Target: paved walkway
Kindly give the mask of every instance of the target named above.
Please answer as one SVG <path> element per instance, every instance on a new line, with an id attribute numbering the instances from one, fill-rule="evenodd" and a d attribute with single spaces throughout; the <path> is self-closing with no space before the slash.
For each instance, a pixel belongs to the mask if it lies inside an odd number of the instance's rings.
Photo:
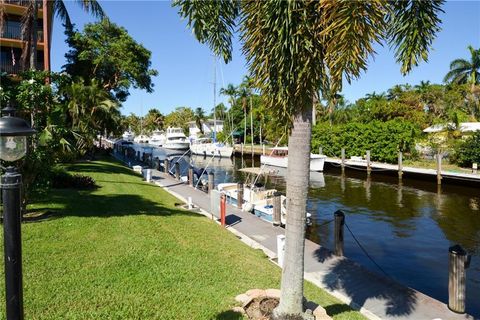
<path id="1" fill-rule="evenodd" d="M 413 289 L 403 286 L 396 282 L 370 271 L 349 259 L 336 257 L 330 251 L 306 239 L 305 248 L 305 279 L 320 287 L 354 308 L 359 310 L 370 319 L 380 319 L 405 320 L 409 319 L 422 320 L 446 320 L 475 319 L 468 315 L 461 315 L 451 312 L 444 303 L 427 296 Z M 252 246 L 262 248 L 271 259 L 275 258 L 277 249 L 276 241 L 277 235 L 284 234 L 284 229 L 280 227 L 274 227 L 269 223 L 249 213 L 242 211 L 231 205 L 227 205 L 227 214 L 226 219 L 227 227 L 244 241 Z M 205 213 L 211 212 L 210 207 L 210 197 L 204 192 L 176 180 L 172 177 L 153 169 L 153 183 L 163 188 L 186 203 L 190 196 L 194 205 L 199 207 Z"/>

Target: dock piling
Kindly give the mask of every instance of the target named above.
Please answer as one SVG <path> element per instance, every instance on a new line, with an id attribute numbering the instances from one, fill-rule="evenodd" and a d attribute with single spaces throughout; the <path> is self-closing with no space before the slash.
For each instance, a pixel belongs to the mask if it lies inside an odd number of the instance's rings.
<path id="1" fill-rule="evenodd" d="M 273 221 L 272 221 L 274 226 L 280 226 L 281 224 L 281 195 L 279 192 L 275 192 L 274 194 L 273 201 Z"/>
<path id="2" fill-rule="evenodd" d="M 334 248 L 335 246 L 334 252 L 336 256 L 343 256 L 344 254 L 344 231 L 345 217 L 344 213 L 340 210 L 339 210 L 334 213 L 334 223 L 335 221 L 334 230 Z"/>
<path id="3" fill-rule="evenodd" d="M 211 192 L 214 188 L 214 172 L 212 171 L 211 170 L 208 174 L 208 193 L 210 194 Z"/>
<path id="4" fill-rule="evenodd" d="M 367 150 L 366 153 L 367 169 L 367 175 L 370 175 L 371 173 L 371 165 L 370 150 Z"/>
<path id="5" fill-rule="evenodd" d="M 478 172 L 478 164 L 476 163 L 472 163 L 472 173 L 477 174 Z"/>
<path id="6" fill-rule="evenodd" d="M 243 203 L 243 199 L 244 189 L 243 184 L 244 183 L 241 182 L 237 183 L 237 208 L 241 210 L 242 210 Z"/>
<path id="7" fill-rule="evenodd" d="M 319 155 L 322 155 L 323 153 L 323 149 L 321 145 L 319 148 Z"/>
<path id="8" fill-rule="evenodd" d="M 175 162 L 175 176 L 176 180 L 180 180 L 180 164 L 177 160 L 177 162 Z"/>
<path id="9" fill-rule="evenodd" d="M 442 155 L 439 153 L 438 152 L 436 157 L 437 173 L 437 184 L 439 185 L 441 184 L 442 176 L 441 172 L 442 160 Z"/>
<path id="10" fill-rule="evenodd" d="M 398 173 L 399 179 L 402 179 L 403 173 L 403 155 L 401 151 L 399 151 L 398 156 Z"/>
<path id="11" fill-rule="evenodd" d="M 190 167 L 188 169 L 188 181 L 190 186 L 193 186 L 194 185 L 193 176 L 193 169 L 194 168 Z"/>
<path id="12" fill-rule="evenodd" d="M 465 269 L 469 268 L 470 261 L 470 257 L 467 252 L 458 244 L 449 248 L 449 282 L 448 287 L 449 293 L 448 308 L 452 311 L 458 313 L 465 313 L 466 287 L 466 276 Z"/>
<path id="13" fill-rule="evenodd" d="M 165 159 L 164 162 L 164 173 L 168 174 L 169 173 L 169 169 L 170 163 L 169 159 Z"/>
<path id="14" fill-rule="evenodd" d="M 241 153 L 243 159 L 244 148 L 244 145 L 245 144 L 241 143 Z"/>
<path id="15" fill-rule="evenodd" d="M 222 194 L 220 198 L 220 216 L 221 226 L 225 227 L 226 225 L 225 216 L 226 218 L 226 195 L 224 194 Z"/>
<path id="16" fill-rule="evenodd" d="M 345 169 L 345 148 L 342 148 L 341 151 L 341 163 L 342 173 Z"/>
<path id="17" fill-rule="evenodd" d="M 262 144 L 262 154 L 265 155 L 266 153 L 266 151 L 265 144 Z"/>

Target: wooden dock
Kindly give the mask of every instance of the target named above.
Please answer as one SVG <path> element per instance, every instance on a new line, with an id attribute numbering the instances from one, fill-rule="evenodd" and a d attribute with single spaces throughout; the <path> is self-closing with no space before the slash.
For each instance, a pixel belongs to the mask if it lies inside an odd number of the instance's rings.
<path id="1" fill-rule="evenodd" d="M 423 176 L 439 183 L 438 179 L 443 180 L 443 179 L 452 181 L 463 182 L 469 182 L 473 184 L 480 184 L 480 174 L 476 173 L 467 173 L 444 170 L 411 167 L 399 165 L 374 162 L 370 162 L 370 164 L 365 160 L 359 160 L 345 159 L 343 165 L 345 169 L 362 170 L 368 173 L 369 168 L 371 174 L 380 173 L 400 173 L 401 176 L 412 177 L 418 177 Z M 336 167 L 342 168 L 342 159 L 338 158 L 327 157 L 326 164 Z M 324 169 L 328 171 L 328 168 Z"/>
<path id="2" fill-rule="evenodd" d="M 336 257 L 330 251 L 311 241 L 306 240 L 305 247 L 305 279 L 325 290 L 347 304 L 358 310 L 370 319 L 386 319 L 405 320 L 409 319 L 424 320 L 447 320 L 474 319 L 473 316 L 457 314 L 450 311 L 444 303 L 427 296 L 415 290 L 404 286 L 390 279 L 372 272 L 345 257 Z M 275 262 L 277 247 L 277 236 L 285 233 L 283 228 L 274 226 L 249 213 L 242 211 L 231 205 L 227 205 L 226 225 L 228 229 L 234 233 L 244 242 L 250 246 L 262 249 Z M 175 179 L 169 175 L 152 169 L 153 173 L 153 183 L 169 192 L 185 203 L 191 198 L 193 204 L 206 216 L 213 219 L 210 207 L 210 197 L 204 192 Z"/>

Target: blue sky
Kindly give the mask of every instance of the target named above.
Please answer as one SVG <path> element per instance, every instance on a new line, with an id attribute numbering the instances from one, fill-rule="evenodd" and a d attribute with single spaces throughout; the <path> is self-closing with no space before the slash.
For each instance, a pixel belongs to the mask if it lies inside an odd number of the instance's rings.
<path id="1" fill-rule="evenodd" d="M 131 89 L 131 95 L 122 107 L 122 114 L 135 113 L 139 115 L 146 113 L 149 109 L 155 107 L 165 114 L 179 106 L 202 107 L 209 112 L 213 106 L 213 57 L 207 47 L 198 43 L 190 31 L 186 27 L 186 23 L 180 19 L 175 8 L 171 8 L 170 1 L 99 1 L 112 21 L 126 28 L 132 37 L 152 52 L 152 65 L 160 74 L 154 78 L 154 93 L 150 94 L 143 91 Z M 471 43 L 475 48 L 480 48 L 480 1 L 448 1 L 444 6 L 445 14 L 440 15 L 443 21 L 442 30 L 433 44 L 434 48 L 429 57 L 429 62 L 422 64 L 405 77 L 400 75 L 399 66 L 395 62 L 393 54 L 388 47 L 376 47 L 377 55 L 370 61 L 369 68 L 360 78 L 349 85 L 345 84 L 343 93 L 347 99 L 352 102 L 368 93 L 385 91 L 393 85 L 403 83 L 417 84 L 422 80 L 428 80 L 434 83 L 440 83 L 448 70 L 450 61 L 460 57 L 468 58 L 467 46 Z M 247 71 L 245 60 L 241 54 L 240 43 L 234 42 L 233 61 L 226 65 L 222 63 L 217 65 L 217 91 L 228 83 L 239 84 Z M 52 52 L 52 69 L 59 72 L 65 61 L 64 54 L 68 51 L 61 23 L 57 20 L 54 25 Z M 80 30 L 84 24 L 93 21 L 91 17 L 80 10 L 77 4 L 71 1 L 65 1 L 72 20 Z M 228 99 L 217 94 L 217 103 Z"/>

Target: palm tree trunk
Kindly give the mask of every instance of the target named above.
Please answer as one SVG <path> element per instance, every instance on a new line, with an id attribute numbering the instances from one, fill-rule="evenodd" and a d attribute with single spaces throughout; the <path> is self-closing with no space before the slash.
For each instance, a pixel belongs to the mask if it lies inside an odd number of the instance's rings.
<path id="1" fill-rule="evenodd" d="M 288 146 L 289 150 L 287 174 L 288 178 L 287 183 L 287 195 L 286 242 L 284 264 L 282 272 L 281 291 L 280 305 L 275 309 L 274 315 L 274 319 L 285 319 L 303 314 L 304 253 L 305 241 L 306 208 L 309 179 L 312 112 L 312 99 L 308 98 L 305 103 L 306 107 L 302 110 L 298 110 L 293 119 L 293 127 L 289 136 Z"/>
<path id="2" fill-rule="evenodd" d="M 38 4 L 37 0 L 33 0 L 33 7 L 32 28 L 31 33 L 32 31 L 32 37 L 30 53 L 30 70 L 36 70 L 37 63 L 37 26 Z"/>

